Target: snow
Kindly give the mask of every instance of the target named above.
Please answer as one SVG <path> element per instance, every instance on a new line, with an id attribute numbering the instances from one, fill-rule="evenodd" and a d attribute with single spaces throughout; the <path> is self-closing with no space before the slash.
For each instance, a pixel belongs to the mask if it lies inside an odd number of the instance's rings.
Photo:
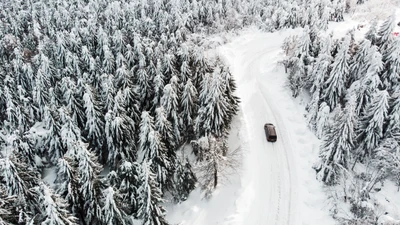
<path id="1" fill-rule="evenodd" d="M 217 49 L 222 57 L 230 66 L 231 71 L 236 80 L 238 87 L 237 94 L 241 98 L 240 113 L 235 120 L 229 140 L 231 146 L 241 146 L 243 150 L 243 156 L 241 172 L 231 177 L 230 182 L 218 186 L 211 199 L 207 200 L 199 188 L 192 192 L 187 201 L 177 205 L 171 204 L 167 206 L 167 220 L 174 224 L 202 225 L 225 224 L 237 224 L 256 225 L 263 224 L 278 225 L 282 224 L 309 225 L 332 225 L 337 223 L 329 213 L 330 207 L 327 192 L 321 183 L 316 180 L 316 175 L 311 166 L 318 160 L 320 141 L 307 127 L 305 119 L 305 105 L 304 98 L 293 99 L 286 83 L 286 75 L 282 67 L 277 63 L 284 57 L 280 47 L 285 37 L 294 34 L 301 35 L 301 29 L 288 30 L 272 33 L 265 33 L 253 28 L 249 28 L 233 39 L 229 43 Z M 368 29 L 371 17 L 376 15 L 369 12 L 362 15 L 355 9 L 352 15 L 346 17 L 345 22 L 331 23 L 328 32 L 333 32 L 335 38 L 342 38 L 350 29 L 355 28 L 355 38 L 360 41 Z M 384 186 L 377 197 L 381 201 L 394 201 L 387 209 L 390 216 L 394 218 L 399 218 L 398 197 L 394 184 Z M 276 125 L 278 139 L 277 143 L 268 143 L 262 126 L 267 122 L 271 122 Z M 395 6 L 396 1 L 384 0 L 385 7 Z M 389 14 L 380 15 L 378 26 Z M 357 29 L 357 25 L 367 23 L 365 27 Z M 396 16 L 400 19 L 400 10 L 396 10 Z"/>
<path id="2" fill-rule="evenodd" d="M 265 33 L 251 28 L 219 49 L 222 57 L 230 66 L 231 71 L 237 82 L 238 86 L 237 94 L 241 99 L 241 110 L 242 118 L 236 118 L 233 128 L 240 124 L 239 130 L 233 129 L 229 142 L 233 145 L 241 145 L 244 152 L 242 169 L 241 173 L 231 177 L 230 183 L 219 185 L 210 200 L 204 199 L 201 190 L 197 189 L 190 195 L 188 200 L 176 206 L 168 206 L 167 220 L 172 223 L 197 225 L 204 224 L 272 224 L 323 224 L 327 225 L 336 223 L 328 214 L 327 201 L 321 185 L 315 178 L 315 173 L 312 167 L 317 158 L 319 142 L 306 126 L 304 115 L 304 106 L 293 100 L 286 86 L 286 76 L 282 68 L 277 64 L 283 55 L 280 47 L 284 38 L 289 35 L 299 33 L 301 29 L 272 33 Z M 265 122 L 271 122 L 277 126 L 278 141 L 274 144 L 267 142 L 263 128 Z"/>

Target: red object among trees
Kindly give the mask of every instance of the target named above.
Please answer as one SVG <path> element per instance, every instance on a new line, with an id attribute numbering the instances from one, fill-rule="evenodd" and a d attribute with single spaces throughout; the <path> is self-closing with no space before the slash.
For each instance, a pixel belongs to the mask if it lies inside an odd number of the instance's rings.
<path id="1" fill-rule="evenodd" d="M 394 36 L 397 36 L 395 37 L 399 36 L 399 32 L 394 32 L 394 34 L 393 32 Z"/>

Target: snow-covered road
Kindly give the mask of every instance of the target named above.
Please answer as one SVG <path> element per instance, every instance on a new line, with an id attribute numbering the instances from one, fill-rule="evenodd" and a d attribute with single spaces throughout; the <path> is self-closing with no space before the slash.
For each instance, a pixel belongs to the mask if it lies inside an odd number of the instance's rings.
<path id="1" fill-rule="evenodd" d="M 280 114 L 281 103 L 277 102 L 275 97 L 282 94 L 278 87 L 271 85 L 276 85 L 274 71 L 277 65 L 277 59 L 280 49 L 282 39 L 269 39 L 264 35 L 259 36 L 245 36 L 241 38 L 222 49 L 223 55 L 231 66 L 231 70 L 238 83 L 238 94 L 242 101 L 241 108 L 243 114 L 249 142 L 244 172 L 248 173 L 241 182 L 245 184 L 245 189 L 239 197 L 237 203 L 241 216 L 241 221 L 237 221 L 238 224 L 299 224 L 297 205 L 297 189 L 292 187 L 297 187 L 296 164 L 293 160 L 292 152 L 293 148 L 291 141 L 290 127 L 287 127 L 285 120 Z M 274 143 L 267 142 L 263 127 L 266 122 L 271 122 L 277 126 L 278 141 Z"/>

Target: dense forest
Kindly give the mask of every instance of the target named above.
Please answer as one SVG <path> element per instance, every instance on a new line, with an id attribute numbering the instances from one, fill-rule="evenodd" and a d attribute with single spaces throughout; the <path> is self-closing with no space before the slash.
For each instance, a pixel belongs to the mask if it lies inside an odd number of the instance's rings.
<path id="1" fill-rule="evenodd" d="M 251 25 L 255 25 L 266 31 L 312 24 L 320 29 L 326 29 L 328 20 L 342 20 L 345 4 L 343 0 L 242 1 L 236 0 L 181 0 L 165 1 L 159 0 L 123 1 L 93 0 L 40 0 L 18 1 L 5 0 L 0 2 L 0 224 L 132 224 L 136 222 L 143 224 L 167 224 L 163 204 L 167 199 L 177 202 L 184 201 L 192 190 L 199 184 L 209 193 L 218 185 L 219 166 L 224 164 L 229 151 L 226 143 L 231 121 L 238 110 L 239 99 L 234 95 L 236 85 L 227 65 L 215 54 L 210 53 L 209 36 Z M 196 160 L 191 162 L 183 153 L 184 146 L 191 146 Z M 43 178 L 49 170 L 55 172 L 54 183 L 47 183 Z M 198 165 L 206 171 L 197 175 L 192 168 Z"/>
<path id="2" fill-rule="evenodd" d="M 320 148 L 320 160 L 314 167 L 317 173 L 317 178 L 328 186 L 338 186 L 335 194 L 338 202 L 349 204 L 350 212 L 354 215 L 350 218 L 337 216 L 339 208 L 335 205 L 333 214 L 344 224 L 375 224 L 378 216 L 371 205 L 374 203 L 370 196 L 372 192 L 380 191 L 375 187 L 379 183 L 383 184 L 385 180 L 392 180 L 400 189 L 400 39 L 392 34 L 396 24 L 394 13 L 378 26 L 376 21 L 372 23 L 362 40 L 355 40 L 354 35 L 355 30 L 350 30 L 344 38 L 334 40 L 331 34 L 324 34 L 312 26 L 307 26 L 301 35 L 287 38 L 284 43 L 283 48 L 287 55 L 283 63 L 288 71 L 288 82 L 294 97 L 302 93 L 310 96 L 310 100 L 306 107 L 307 113 L 306 117 L 309 127 L 322 141 Z"/>

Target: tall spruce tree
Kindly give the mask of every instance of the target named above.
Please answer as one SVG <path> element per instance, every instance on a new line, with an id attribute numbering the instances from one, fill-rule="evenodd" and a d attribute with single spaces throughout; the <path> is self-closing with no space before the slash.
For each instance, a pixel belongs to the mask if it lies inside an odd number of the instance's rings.
<path id="1" fill-rule="evenodd" d="M 354 108 L 355 108 L 355 98 L 351 96 L 344 110 L 337 108 L 334 111 L 333 123 L 329 125 L 325 133 L 319 156 L 321 160 L 315 168 L 318 178 L 327 185 L 333 185 L 337 183 L 343 171 L 349 168 L 351 157 L 351 151 L 354 147 L 355 135 L 355 128 L 357 119 Z"/>
<path id="2" fill-rule="evenodd" d="M 382 91 L 377 91 L 373 96 L 371 101 L 367 105 L 363 114 L 360 118 L 357 127 L 357 137 L 359 145 L 357 151 L 358 157 L 362 158 L 373 156 L 374 150 L 379 144 L 383 136 L 384 123 L 387 121 L 389 105 L 388 104 L 389 96 L 388 91 L 384 90 Z"/>
<path id="3" fill-rule="evenodd" d="M 153 225 L 151 224 L 167 225 L 168 223 L 165 218 L 165 210 L 161 205 L 164 201 L 162 197 L 162 193 L 160 189 L 156 180 L 155 174 L 151 171 L 151 164 L 145 161 L 142 163 L 142 167 L 140 175 L 140 182 L 141 184 L 138 190 L 139 194 L 138 202 L 139 206 L 138 214 L 138 218 L 142 219 L 144 225 Z"/>
<path id="4" fill-rule="evenodd" d="M 343 97 L 345 93 L 346 82 L 349 76 L 349 67 L 350 55 L 349 53 L 350 37 L 348 34 L 341 43 L 337 54 L 332 65 L 330 75 L 325 82 L 325 94 L 324 98 L 326 102 L 327 102 L 331 109 L 335 108 L 337 105 L 342 103 Z"/>

